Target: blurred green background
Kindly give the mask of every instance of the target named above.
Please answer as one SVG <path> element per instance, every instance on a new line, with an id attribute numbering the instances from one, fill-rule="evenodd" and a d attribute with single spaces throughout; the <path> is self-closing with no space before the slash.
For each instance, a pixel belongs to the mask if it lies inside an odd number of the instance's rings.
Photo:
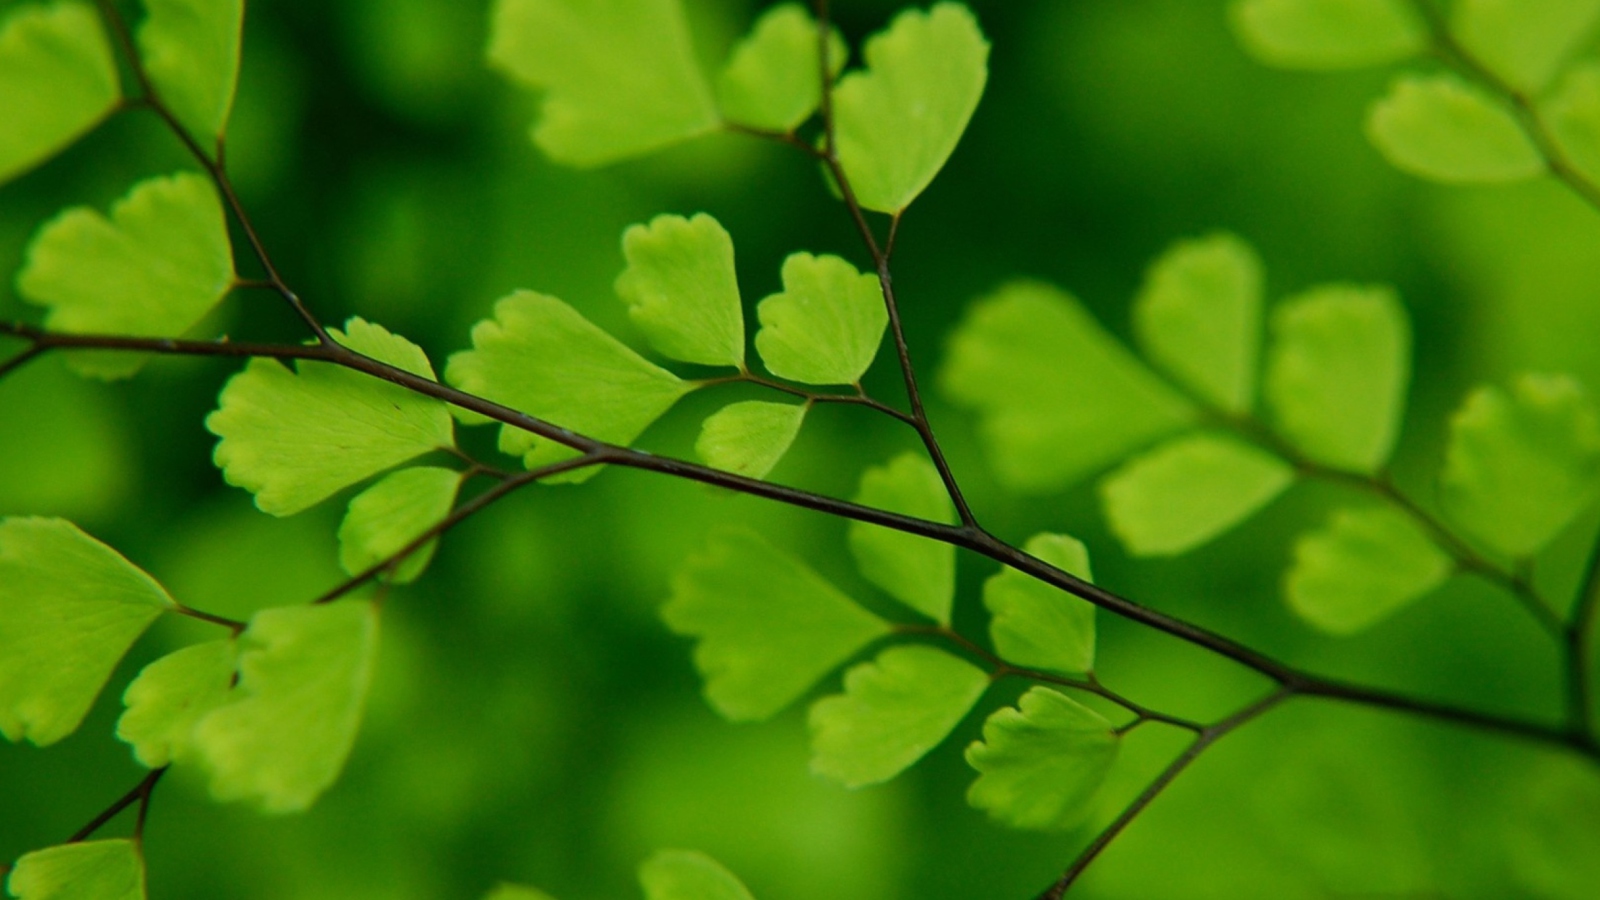
<path id="1" fill-rule="evenodd" d="M 849 793 L 807 773 L 803 706 L 766 725 L 725 725 L 700 700 L 686 645 L 655 619 L 672 571 L 715 522 L 750 522 L 862 598 L 872 591 L 849 567 L 841 522 L 638 473 L 612 470 L 586 486 L 528 490 L 459 529 L 420 584 L 397 591 L 387 605 L 380 681 L 346 777 L 311 813 L 285 821 L 210 803 L 199 783 L 175 776 L 157 792 L 148 840 L 153 898 L 475 898 L 500 878 L 535 884 L 566 900 L 634 897 L 633 867 L 657 846 L 695 847 L 721 858 L 765 900 L 1030 898 L 1058 874 L 1092 832 L 1031 836 L 996 828 L 962 801 L 970 775 L 959 755 L 988 711 L 1018 692 L 999 690 L 926 762 L 890 785 Z M 1249 61 L 1230 38 L 1221 0 L 981 0 L 972 4 L 994 45 L 988 92 L 951 164 L 904 220 L 895 271 L 914 355 L 929 376 L 966 302 L 1013 275 L 1044 277 L 1080 295 L 1120 335 L 1145 263 L 1173 239 L 1230 228 L 1262 249 L 1273 298 L 1329 279 L 1397 284 L 1415 317 L 1417 373 L 1398 466 L 1406 485 L 1428 502 L 1446 416 L 1471 385 L 1524 369 L 1573 372 L 1600 388 L 1600 216 L 1551 183 L 1471 191 L 1424 185 L 1390 170 L 1360 136 L 1363 110 L 1391 73 L 1320 76 L 1274 72 Z M 795 249 L 864 258 L 847 220 L 808 162 L 785 149 L 718 135 L 650 159 L 592 173 L 555 168 L 525 138 L 536 104 L 483 68 L 487 4 L 476 0 L 264 0 L 249 7 L 242 81 L 227 154 L 241 194 L 285 276 L 327 322 L 358 313 L 419 341 L 441 363 L 497 297 L 522 286 L 557 294 L 624 338 L 631 328 L 612 292 L 622 228 L 662 212 L 710 211 L 734 234 L 746 299 L 776 291 L 778 262 Z M 1378 713 L 1298 700 L 1216 747 L 1109 850 L 1072 895 L 1087 898 L 1600 897 L 1600 771 L 1527 746 Z M 163 359 L 130 384 L 88 384 L 47 358 L 0 384 L 0 514 L 68 515 L 158 576 L 183 603 L 231 616 L 308 599 L 336 583 L 337 502 L 284 521 L 262 516 L 209 465 L 213 440 L 201 424 L 232 364 Z M 1305 486 L 1223 540 L 1175 561 L 1130 562 L 1107 535 L 1089 489 L 1019 499 L 995 488 L 966 418 L 933 398 L 932 416 L 985 524 L 1015 542 L 1048 527 L 1085 538 L 1102 584 L 1314 669 L 1498 711 L 1553 718 L 1560 711 L 1554 649 L 1506 597 L 1462 579 L 1357 639 L 1323 638 L 1288 615 L 1277 593 L 1292 534 L 1323 515 L 1337 491 Z M 195 623 L 162 623 L 136 649 L 84 728 L 55 749 L 0 745 L 0 859 L 61 840 L 139 778 L 128 750 L 110 736 L 121 686 L 142 662 L 206 633 Z M 189 166 L 151 115 L 114 118 L 65 155 L 0 192 L 0 318 L 31 318 L 10 284 L 29 234 L 65 204 L 105 206 L 139 178 Z M 1253 696 L 1263 684 L 1196 651 L 1101 616 L 1103 678 L 1146 704 L 1209 717 Z M 913 434 L 851 408 L 821 408 L 774 479 L 847 496 L 862 468 L 916 445 Z M 238 295 L 205 328 L 243 338 L 298 339 L 295 321 L 266 293 Z M 718 61 L 758 6 L 741 0 L 689 0 L 703 57 Z M 1108 816 L 1180 743 L 1152 726 L 1136 732 L 1108 793 Z M 687 456 L 700 418 L 735 394 L 692 398 L 643 440 L 652 449 Z M 1589 515 L 1543 560 L 1540 578 L 1566 597 L 1598 520 Z M 835 14 L 853 43 L 884 24 L 897 3 L 841 0 Z M 963 557 L 959 625 L 980 626 L 975 591 L 993 566 Z M 898 375 L 886 354 L 867 382 L 876 395 L 898 400 Z"/>

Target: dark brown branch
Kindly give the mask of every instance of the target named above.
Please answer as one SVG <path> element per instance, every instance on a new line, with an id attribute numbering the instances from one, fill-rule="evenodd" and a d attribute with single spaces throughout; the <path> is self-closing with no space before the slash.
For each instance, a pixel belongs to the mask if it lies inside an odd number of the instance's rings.
<path id="1" fill-rule="evenodd" d="M 79 843 L 88 839 L 124 810 L 138 802 L 141 806 L 139 819 L 136 825 L 135 836 L 142 834 L 144 815 L 151 793 L 166 771 L 166 766 L 150 771 L 136 786 L 97 815 L 87 824 L 67 839 L 64 843 Z"/>

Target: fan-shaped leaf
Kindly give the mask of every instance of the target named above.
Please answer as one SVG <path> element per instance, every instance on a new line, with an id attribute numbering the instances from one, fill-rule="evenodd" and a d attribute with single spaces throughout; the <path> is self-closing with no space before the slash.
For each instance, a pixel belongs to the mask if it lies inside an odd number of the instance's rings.
<path id="1" fill-rule="evenodd" d="M 144 67 L 162 100 L 184 126 L 198 138 L 219 137 L 225 132 L 237 82 L 244 0 L 145 0 L 147 16 L 137 35 Z"/>
<path id="2" fill-rule="evenodd" d="M 979 429 L 1001 481 L 1014 489 L 1036 492 L 1061 488 L 1122 457 L 1191 423 L 1196 411 L 1128 353 L 1075 299 L 1046 284 L 1014 282 L 975 304 L 951 338 L 948 357 L 940 374 L 942 387 L 956 401 L 980 413 Z"/>
<path id="3" fill-rule="evenodd" d="M 714 535 L 705 552 L 690 559 L 674 580 L 672 596 L 662 610 L 663 619 L 674 632 L 698 638 L 693 660 L 704 678 L 707 701 L 720 713 L 731 720 L 762 720 L 776 713 L 872 640 L 888 633 L 890 625 L 857 605 L 811 569 L 748 531 L 727 531 Z"/>
<path id="4" fill-rule="evenodd" d="M 640 155 L 715 129 L 719 122 L 709 89 L 697 65 L 680 0 L 499 0 L 492 15 L 488 56 L 491 64 L 522 86 L 545 91 L 541 119 L 532 131 L 533 141 L 555 161 L 576 166 L 597 166 Z"/>
<path id="5" fill-rule="evenodd" d="M 755 23 L 750 33 L 735 47 L 716 83 L 718 104 L 725 119 L 742 125 L 779 132 L 790 132 L 809 117 L 820 104 L 821 88 L 818 24 L 798 3 L 784 3 L 767 10 Z M 828 65 L 836 76 L 848 58 L 848 48 L 836 29 L 829 30 Z"/>
<path id="6" fill-rule="evenodd" d="M 702 213 L 690 219 L 668 215 L 658 216 L 647 225 L 633 225 L 623 235 L 623 250 L 629 266 L 616 280 L 616 291 L 628 303 L 630 316 L 658 351 L 673 359 L 694 363 L 743 367 L 745 345 L 743 316 L 734 264 L 734 249 L 730 236 L 714 218 Z"/>
<path id="7" fill-rule="evenodd" d="M 356 575 L 390 558 L 449 515 L 461 482 L 461 474 L 451 469 L 432 467 L 414 467 L 391 473 L 353 499 L 338 532 L 341 565 L 348 574 Z M 407 556 L 386 578 L 396 583 L 413 582 L 429 564 L 437 543 L 436 539 Z"/>
<path id="8" fill-rule="evenodd" d="M 754 341 L 766 367 L 780 377 L 807 384 L 855 384 L 870 366 L 878 350 L 888 321 L 883 295 L 876 276 L 861 273 L 841 258 L 800 253 L 789 255 L 782 267 L 784 291 L 765 298 L 756 309 L 762 326 Z"/>
<path id="9" fill-rule="evenodd" d="M 1449 72 L 1425 76 L 1405 75 L 1395 81 L 1388 94 L 1370 108 L 1365 129 L 1370 140 L 1395 167 L 1417 176 L 1447 183 L 1493 183 L 1521 181 L 1545 172 L 1545 164 L 1538 151 L 1509 110 L 1485 92 Z"/>
<path id="10" fill-rule="evenodd" d="M 1574 68 L 1543 108 L 1545 116 L 1565 155 L 1573 166 L 1593 181 L 1600 181 L 1600 63 L 1590 62 Z"/>
<path id="11" fill-rule="evenodd" d="M 348 486 L 422 454 L 454 445 L 452 420 L 444 403 L 359 372 L 322 362 L 299 361 L 294 371 L 270 359 L 256 359 L 224 386 L 218 409 L 207 418 L 206 427 L 220 438 L 213 458 L 229 483 L 253 492 L 260 510 L 280 517 L 304 510 Z M 336 340 L 350 349 L 430 380 L 435 375 L 422 349 L 376 325 L 354 317 L 346 323 L 346 332 L 330 331 Z"/>
<path id="12" fill-rule="evenodd" d="M 197 722 L 228 699 L 236 672 L 237 648 L 233 640 L 219 640 L 189 646 L 150 663 L 128 687 L 123 698 L 126 709 L 117 724 L 117 737 L 132 746 L 134 755 L 141 764 L 154 769 L 188 759 L 192 745 L 192 735 Z"/>
<path id="13" fill-rule="evenodd" d="M 991 682 L 986 672 L 935 647 L 912 645 L 888 648 L 874 660 L 851 668 L 844 677 L 844 693 L 820 699 L 811 708 L 808 721 L 812 734 L 812 770 L 851 788 L 887 781 L 902 772 L 944 740 L 978 700 Z"/>
<path id="14" fill-rule="evenodd" d="M 899 14 L 886 31 L 870 37 L 863 48 L 867 69 L 846 74 L 837 84 L 833 100 L 837 154 L 858 201 L 867 209 L 890 213 L 900 213 L 928 186 L 955 148 L 980 99 L 986 83 L 989 46 L 969 10 L 959 4 L 939 2 L 928 11 L 908 10 Z"/>
<path id="15" fill-rule="evenodd" d="M 161 586 L 115 551 L 61 519 L 11 518 L 0 520 L 0 733 L 13 742 L 26 738 L 40 747 L 54 743 L 76 730 L 120 659 L 160 613 L 175 606 Z"/>
<path id="16" fill-rule="evenodd" d="M 1600 0 L 1457 0 L 1452 6 L 1451 31 L 1459 42 L 1476 58 L 1515 87 L 1531 95 L 1536 95 L 1545 89 L 1564 63 L 1594 34 L 1596 22 L 1600 20 Z"/>
<path id="17" fill-rule="evenodd" d="M 949 624 L 955 584 L 955 548 L 951 545 L 867 523 L 852 522 L 849 527 L 849 545 L 863 575 L 906 605 L 942 624 Z M 855 503 L 945 524 L 954 524 L 957 515 L 937 469 L 923 455 L 905 453 L 885 465 L 868 469 L 863 475 Z"/>
<path id="18" fill-rule="evenodd" d="M 222 206 L 210 181 L 198 174 L 184 173 L 142 181 L 112 207 L 110 219 L 87 207 L 70 208 L 43 226 L 28 249 L 27 262 L 18 277 L 19 292 L 32 303 L 51 307 L 45 323 L 50 330 L 72 333 L 101 333 L 143 336 L 180 336 L 206 315 L 230 290 L 234 281 L 233 259 Z M 74 367 L 87 374 L 110 379 L 133 375 L 146 357 L 140 354 L 94 352 L 74 356 Z"/>
<path id="19" fill-rule="evenodd" d="M 1304 619 L 1324 631 L 1339 635 L 1352 634 L 1372 626 L 1442 583 L 1452 571 L 1452 561 L 1412 520 L 1393 508 L 1373 507 L 1337 510 L 1326 527 L 1303 535 L 1296 544 L 1293 564 L 1286 577 L 1285 588 L 1290 606 Z"/>
<path id="20" fill-rule="evenodd" d="M 126 838 L 65 844 L 27 854 L 19 859 L 8 880 L 8 892 L 19 900 L 142 900 L 146 897 L 144 860 L 136 843 Z"/>
<path id="21" fill-rule="evenodd" d="M 695 447 L 696 453 L 707 465 L 753 478 L 764 478 L 789 449 L 799 432 L 809 405 L 751 401 L 743 401 L 728 405 L 705 420 Z"/>
<path id="22" fill-rule="evenodd" d="M 0 24 L 0 122 L 7 123 L 0 130 L 0 183 L 7 182 L 57 153 L 113 111 L 122 96 L 115 58 L 96 11 L 86 2 L 61 2 L 52 4 L 24 4 L 11 9 Z"/>
<path id="23" fill-rule="evenodd" d="M 1091 811 L 1091 803 L 1116 758 L 1120 743 L 1109 722 L 1097 713 L 1054 690 L 1035 686 L 1022 697 L 1017 708 L 1004 708 L 991 715 L 984 725 L 983 740 L 967 747 L 966 759 L 980 775 L 968 790 L 967 801 L 1003 824 L 1022 829 L 1063 829 L 1079 824 Z"/>
<path id="24" fill-rule="evenodd" d="M 1319 70 L 1365 67 L 1397 61 L 1420 53 L 1428 47 L 1428 30 L 1407 0 L 1235 0 L 1230 7 L 1230 21 L 1243 46 L 1262 63 L 1283 68 Z"/>
<path id="25" fill-rule="evenodd" d="M 983 602 L 991 614 L 990 632 L 996 652 L 1006 661 L 1016 665 L 1070 673 L 1085 673 L 1093 669 L 1096 642 L 1095 607 L 1086 601 L 1015 570 L 1004 568 L 984 582 Z M 1038 534 L 1024 545 L 1025 552 L 1086 581 L 1093 580 L 1087 549 L 1080 541 L 1066 535 Z"/>
<path id="26" fill-rule="evenodd" d="M 740 880 L 714 859 L 700 852 L 683 850 L 662 850 L 655 853 L 640 866 L 639 879 L 647 900 L 752 900 L 750 893 Z"/>

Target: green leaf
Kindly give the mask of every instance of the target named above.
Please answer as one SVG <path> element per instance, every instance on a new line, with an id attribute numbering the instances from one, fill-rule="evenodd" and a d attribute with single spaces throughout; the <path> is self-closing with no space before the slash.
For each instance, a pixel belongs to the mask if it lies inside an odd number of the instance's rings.
<path id="1" fill-rule="evenodd" d="M 115 109 L 121 97 L 117 65 L 97 12 L 86 2 L 61 2 L 48 5 L 29 3 L 11 9 L 0 26 L 0 122 L 7 123 L 0 131 L 0 184 L 19 176 L 65 148 Z"/>
<path id="2" fill-rule="evenodd" d="M 627 445 L 694 386 L 646 360 L 555 297 L 520 290 L 496 302 L 494 319 L 480 322 L 471 330 L 474 349 L 451 356 L 445 378 L 456 387 L 599 440 Z M 512 426 L 503 426 L 498 444 L 505 453 L 522 456 L 529 469 L 577 455 L 572 450 Z"/>
<path id="3" fill-rule="evenodd" d="M 223 136 L 235 95 L 239 66 L 241 33 L 244 15 L 244 0 L 144 0 L 147 16 L 137 35 L 144 67 L 162 101 L 191 133 L 201 140 Z"/>
<path id="4" fill-rule="evenodd" d="M 387 560 L 450 514 L 461 482 L 461 473 L 450 469 L 434 467 L 414 467 L 393 472 L 352 499 L 338 533 L 341 566 L 351 576 L 357 575 Z M 431 561 L 438 540 L 433 540 L 409 555 L 384 578 L 395 583 L 409 583 L 416 580 Z"/>
<path id="5" fill-rule="evenodd" d="M 1310 460 L 1337 468 L 1367 473 L 1375 472 L 1387 462 L 1399 433 L 1410 376 L 1410 328 L 1397 296 L 1389 288 L 1326 284 L 1281 303 L 1272 316 L 1272 341 L 1267 364 L 1265 394 L 1275 416 L 1277 430 Z"/>
<path id="6" fill-rule="evenodd" d="M 1269 504 L 1294 482 L 1295 469 L 1278 457 L 1221 433 L 1198 433 L 1177 438 L 1126 463 L 1100 483 L 1100 494 L 1109 523 L 1130 554 L 1137 556 L 1166 556 L 1184 553 L 1211 540 Z"/>
<path id="7" fill-rule="evenodd" d="M 1426 76 L 1406 75 L 1396 79 L 1386 96 L 1372 105 L 1366 120 L 1367 136 L 1393 166 L 1414 175 L 1446 183 L 1499 183 L 1520 181 L 1544 174 L 1546 167 L 1537 149 L 1509 110 L 1481 89 L 1448 72 Z"/>
<path id="8" fill-rule="evenodd" d="M 866 70 L 847 73 L 837 84 L 833 99 L 837 155 L 859 203 L 867 209 L 896 214 L 904 210 L 931 182 L 956 147 L 980 99 L 986 83 L 989 46 L 968 8 L 946 1 L 926 11 L 912 9 L 899 13 L 887 31 L 873 35 L 864 46 Z"/>
<path id="9" fill-rule="evenodd" d="M 210 181 L 197 173 L 184 173 L 142 181 L 112 207 L 110 219 L 87 207 L 69 208 L 43 226 L 29 247 L 26 262 L 18 277 L 18 293 L 31 302 L 51 308 L 44 325 L 55 332 L 177 337 L 192 328 L 230 291 L 234 280 L 233 258 L 222 205 Z M 88 352 L 73 357 L 74 367 L 87 374 L 108 379 L 134 375 L 145 359 L 143 354 Z"/>
<path id="10" fill-rule="evenodd" d="M 1574 68 L 1551 98 L 1543 105 L 1543 113 L 1563 152 L 1573 166 L 1592 181 L 1600 181 L 1600 63 L 1591 62 Z"/>
<path id="11" fill-rule="evenodd" d="M 500 884 L 484 897 L 484 900 L 554 900 L 549 895 L 536 889 L 524 886 L 511 884 Z"/>
<path id="12" fill-rule="evenodd" d="M 752 478 L 763 479 L 789 449 L 799 432 L 810 405 L 751 401 L 741 401 L 726 406 L 705 420 L 695 447 L 696 454 L 709 466 Z"/>
<path id="13" fill-rule="evenodd" d="M 955 585 L 955 550 L 952 545 L 862 522 L 849 523 L 849 546 L 863 575 L 902 603 L 942 624 L 949 624 Z M 881 466 L 864 471 L 855 503 L 945 524 L 955 524 L 956 513 L 940 475 L 931 462 L 918 454 L 908 452 Z"/>
<path id="14" fill-rule="evenodd" d="M 1177 243 L 1151 266 L 1133 309 L 1134 329 L 1145 355 L 1210 403 L 1227 412 L 1247 413 L 1253 404 L 1261 336 L 1262 265 L 1252 246 L 1234 235 L 1222 233 Z"/>
<path id="15" fill-rule="evenodd" d="M 129 839 L 112 839 L 65 844 L 26 854 L 19 859 L 8 880 L 8 893 L 19 900 L 142 900 L 146 897 L 144 861 L 137 844 Z"/>
<path id="16" fill-rule="evenodd" d="M 490 23 L 489 62 L 521 86 L 544 91 L 542 116 L 532 132 L 533 141 L 554 161 L 575 166 L 598 166 L 641 155 L 716 129 L 720 123 L 706 81 L 699 70 L 679 0 L 499 0 Z"/>
<path id="17" fill-rule="evenodd" d="M 752 900 L 751 894 L 738 878 L 709 856 L 696 851 L 678 850 L 659 850 L 639 867 L 639 880 L 647 900 Z"/>
<path id="18" fill-rule="evenodd" d="M 808 720 L 812 736 L 812 770 L 852 789 L 892 779 L 941 743 L 972 708 L 991 682 L 986 672 L 939 649 L 921 645 L 889 647 L 873 661 L 854 666 L 844 674 L 844 693 L 820 699 L 811 707 Z"/>
<path id="19" fill-rule="evenodd" d="M 1565 62 L 1594 35 L 1596 22 L 1600 20 L 1600 0 L 1457 0 L 1452 4 L 1451 31 L 1463 47 L 1489 69 L 1526 94 L 1537 95 L 1546 88 Z"/>
<path id="20" fill-rule="evenodd" d="M 720 714 L 733 721 L 763 720 L 778 712 L 871 641 L 890 632 L 888 623 L 869 613 L 805 565 L 748 531 L 730 530 L 714 534 L 705 552 L 690 558 L 673 582 L 672 595 L 660 613 L 673 632 L 698 638 L 693 660 L 705 681 L 706 699 Z"/>
<path id="21" fill-rule="evenodd" d="M 718 106 L 727 120 L 749 127 L 787 133 L 799 126 L 819 107 L 821 90 L 818 25 L 805 8 L 796 3 L 785 3 L 768 9 L 755 23 L 750 33 L 734 48 L 716 84 Z M 836 29 L 829 29 L 828 65 L 835 76 L 847 60 L 849 49 Z"/>
<path id="22" fill-rule="evenodd" d="M 366 602 L 344 601 L 340 603 L 274 608 L 256 614 L 239 640 L 239 682 L 229 701 L 201 719 L 193 732 L 193 748 L 209 772 L 212 795 L 220 801 L 248 800 L 270 814 L 304 811 L 338 778 L 355 740 L 376 657 L 378 629 L 376 609 Z"/>
<path id="23" fill-rule="evenodd" d="M 116 732 L 119 739 L 132 745 L 134 755 L 140 763 L 150 768 L 159 768 L 174 762 L 186 762 L 191 754 L 193 729 L 199 720 L 226 701 L 231 691 L 236 670 L 237 648 L 234 640 L 218 640 L 189 646 L 150 663 L 128 687 L 123 697 L 126 710 L 118 721 Z"/>
<path id="24" fill-rule="evenodd" d="M 53 744 L 76 730 L 119 661 L 132 644 L 161 613 L 175 606 L 161 586 L 115 551 L 62 519 L 0 518 L 0 733 L 12 742 L 28 739 L 38 746 Z"/>
<path id="25" fill-rule="evenodd" d="M 422 454 L 454 445 L 452 420 L 444 403 L 365 374 L 328 363 L 300 361 L 294 371 L 272 359 L 256 359 L 224 386 L 218 408 L 206 419 L 206 427 L 220 438 L 213 457 L 228 483 L 253 492 L 260 510 L 281 517 L 309 508 L 348 486 Z M 346 334 L 332 329 L 333 338 L 350 349 L 430 380 L 436 378 L 423 350 L 404 338 L 357 317 L 346 323 Z"/>
<path id="26" fill-rule="evenodd" d="M 1593 404 L 1578 383 L 1570 377 L 1526 374 L 1512 383 L 1510 394 L 1494 386 L 1477 389 L 1452 418 L 1450 440 L 1440 481 L 1441 500 L 1448 515 L 1483 543 L 1515 559 L 1531 557 L 1594 501 L 1600 489 L 1600 424 Z"/>
<path id="27" fill-rule="evenodd" d="M 1368 628 L 1440 585 L 1452 572 L 1453 562 L 1412 520 L 1393 508 L 1373 506 L 1336 511 L 1325 528 L 1301 536 L 1294 549 L 1294 561 L 1286 577 L 1285 588 L 1288 604 L 1305 620 L 1327 633 L 1346 636 Z"/>
<path id="28" fill-rule="evenodd" d="M 979 430 L 1001 482 L 1013 489 L 1035 493 L 1059 489 L 1193 422 L 1196 411 L 1127 352 L 1075 299 L 1051 286 L 1023 281 L 1008 285 L 973 305 L 950 340 L 948 356 L 939 377 L 951 399 L 980 413 Z"/>
<path id="29" fill-rule="evenodd" d="M 990 633 L 996 651 L 1001 658 L 1018 666 L 1072 673 L 1085 673 L 1093 670 L 1096 638 L 1095 607 L 1090 603 L 1016 570 L 1005 567 L 985 581 L 982 601 L 991 614 Z M 1085 581 L 1093 581 L 1087 549 L 1081 542 L 1069 536 L 1044 533 L 1029 539 L 1023 549 L 1029 554 Z"/>
<path id="30" fill-rule="evenodd" d="M 767 369 L 777 376 L 806 384 L 856 384 L 870 366 L 878 350 L 888 321 L 883 295 L 876 275 L 862 274 L 840 257 L 795 253 L 786 258 L 782 268 L 784 291 L 765 298 L 756 309 L 762 326 L 754 341 Z"/>
<path id="31" fill-rule="evenodd" d="M 1115 760 L 1120 743 L 1110 723 L 1096 712 L 1056 691 L 1036 686 L 1023 695 L 1017 708 L 1004 708 L 991 715 L 984 725 L 983 740 L 969 745 L 965 759 L 980 775 L 967 791 L 968 802 L 1000 822 L 1015 828 L 1041 830 L 1070 828 L 1082 822 L 1092 810 L 1091 803 Z"/>
<path id="32" fill-rule="evenodd" d="M 734 249 L 730 236 L 714 218 L 702 213 L 690 219 L 671 215 L 659 215 L 647 225 L 633 225 L 623 235 L 623 250 L 629 266 L 616 280 L 616 292 L 628 303 L 630 316 L 657 350 L 672 359 L 708 365 L 743 367 L 745 344 L 743 316 L 734 263 Z"/>
<path id="33" fill-rule="evenodd" d="M 1408 0 L 1234 0 L 1229 9 L 1231 24 L 1243 47 L 1264 64 L 1289 69 L 1328 70 L 1382 65 L 1420 54 L 1427 49 L 1430 35 Z"/>

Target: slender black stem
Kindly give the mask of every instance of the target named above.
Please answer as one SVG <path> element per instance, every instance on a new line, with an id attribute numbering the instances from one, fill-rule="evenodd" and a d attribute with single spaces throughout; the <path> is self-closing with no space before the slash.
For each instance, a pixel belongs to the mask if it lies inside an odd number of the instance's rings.
<path id="1" fill-rule="evenodd" d="M 181 604 L 176 605 L 174 611 L 181 615 L 227 628 L 236 635 L 242 632 L 247 627 L 246 623 L 213 614 Z"/>
<path id="2" fill-rule="evenodd" d="M 701 387 L 711 387 L 729 384 L 749 384 L 779 392 L 817 404 L 859 405 L 914 426 L 916 422 L 910 415 L 872 398 L 857 386 L 857 394 L 830 394 L 811 391 L 780 381 L 763 377 L 747 370 L 735 375 L 708 379 L 698 382 Z"/>
<path id="3" fill-rule="evenodd" d="M 97 815 L 64 842 L 69 844 L 85 841 L 120 813 L 136 803 L 142 805 L 135 832 L 136 837 L 142 834 L 145 808 L 148 804 L 150 795 L 165 773 L 166 766 L 151 771 L 132 789 Z"/>

